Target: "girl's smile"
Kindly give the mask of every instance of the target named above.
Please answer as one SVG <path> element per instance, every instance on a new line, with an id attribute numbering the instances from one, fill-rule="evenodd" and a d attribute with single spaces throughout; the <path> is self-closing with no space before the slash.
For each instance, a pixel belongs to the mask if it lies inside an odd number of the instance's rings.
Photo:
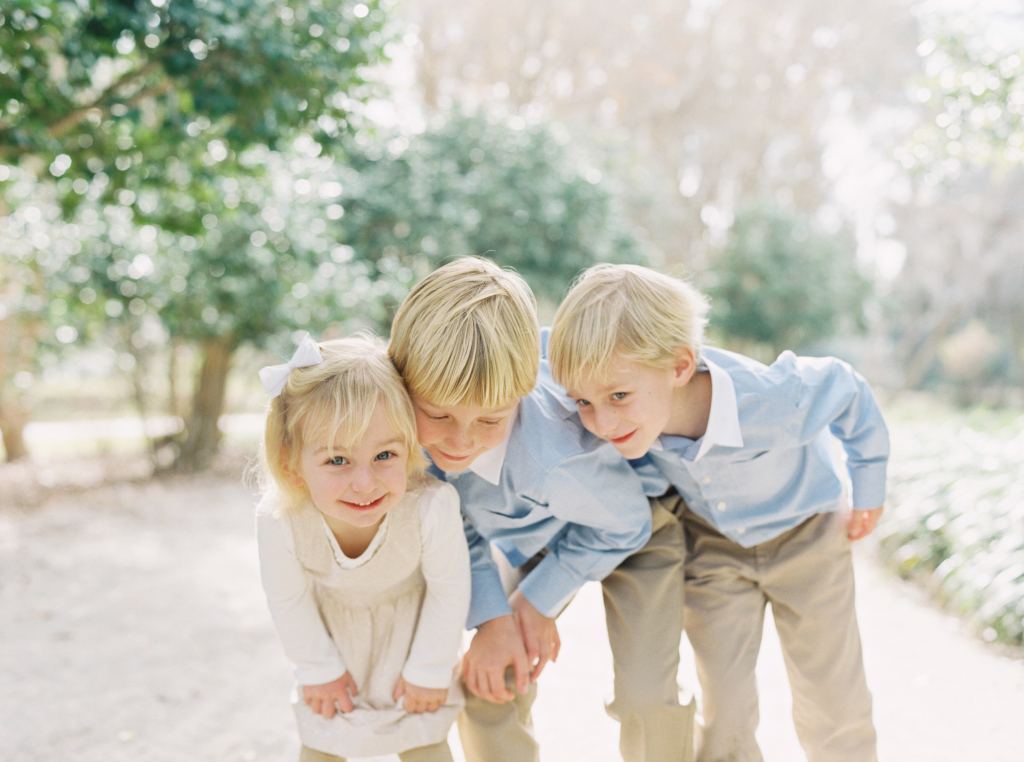
<path id="1" fill-rule="evenodd" d="M 324 443 L 308 443 L 303 447 L 296 480 L 308 489 L 314 506 L 323 514 L 328 524 L 339 538 L 354 528 L 363 529 L 377 526 L 387 512 L 402 499 L 406 491 L 409 452 L 400 434 L 392 428 L 382 406 L 377 406 L 361 441 L 353 444 L 339 441 Z"/>

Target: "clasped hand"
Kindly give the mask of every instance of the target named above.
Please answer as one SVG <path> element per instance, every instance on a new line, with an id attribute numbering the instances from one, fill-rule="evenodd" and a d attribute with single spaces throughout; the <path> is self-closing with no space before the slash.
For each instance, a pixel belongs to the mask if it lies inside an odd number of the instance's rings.
<path id="1" fill-rule="evenodd" d="M 560 640 L 554 618 L 544 616 L 517 590 L 508 598 L 513 614 L 496 617 L 480 625 L 462 662 L 462 673 L 467 689 L 478 696 L 494 703 L 504 703 L 513 699 L 515 695 L 506 684 L 505 674 L 509 667 L 513 670 L 516 691 L 521 694 L 526 692 L 528 682 L 536 682 L 548 661 L 556 661 L 560 648 Z"/>

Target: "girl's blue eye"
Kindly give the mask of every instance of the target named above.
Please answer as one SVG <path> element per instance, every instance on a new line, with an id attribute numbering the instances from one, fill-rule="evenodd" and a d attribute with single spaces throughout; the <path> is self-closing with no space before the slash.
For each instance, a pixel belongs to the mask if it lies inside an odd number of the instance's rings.
<path id="1" fill-rule="evenodd" d="M 328 460 L 328 465 L 338 466 L 343 465 L 347 462 L 345 458 L 341 456 L 334 456 Z"/>
<path id="2" fill-rule="evenodd" d="M 612 393 L 612 398 L 615 400 L 619 400 L 624 399 L 627 395 L 629 393 L 623 392 Z"/>
<path id="3" fill-rule="evenodd" d="M 580 407 L 588 406 L 590 404 L 588 400 L 584 399 L 577 399 L 576 402 L 577 406 Z"/>
<path id="4" fill-rule="evenodd" d="M 382 461 L 391 459 L 397 456 L 394 452 L 386 451 L 381 453 L 376 456 L 376 460 Z"/>

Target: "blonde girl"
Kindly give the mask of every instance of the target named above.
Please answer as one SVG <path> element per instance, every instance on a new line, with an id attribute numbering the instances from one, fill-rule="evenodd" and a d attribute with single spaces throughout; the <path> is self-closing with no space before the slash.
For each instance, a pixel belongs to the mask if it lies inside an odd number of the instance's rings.
<path id="1" fill-rule="evenodd" d="M 464 701 L 455 673 L 469 602 L 469 561 L 456 490 L 425 475 L 409 396 L 381 341 L 363 335 L 316 344 L 306 335 L 289 364 L 264 368 L 259 375 L 271 397 L 262 452 L 262 497 L 256 518 L 262 580 L 271 614 L 299 684 L 293 699 L 302 747 L 300 762 L 324 761 L 398 753 L 403 762 L 451 762 L 446 737 Z"/>

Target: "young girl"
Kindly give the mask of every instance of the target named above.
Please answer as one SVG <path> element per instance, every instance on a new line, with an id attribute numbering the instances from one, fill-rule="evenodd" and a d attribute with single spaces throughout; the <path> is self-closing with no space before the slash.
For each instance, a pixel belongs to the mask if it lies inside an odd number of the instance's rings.
<path id="1" fill-rule="evenodd" d="M 404 385 L 380 341 L 364 335 L 316 344 L 307 335 L 288 364 L 264 368 L 259 375 L 271 397 L 263 446 L 263 495 L 256 517 L 262 579 L 270 610 L 288 658 L 294 663 L 299 687 L 292 701 L 303 746 L 299 762 L 324 761 L 398 753 L 403 762 L 451 762 L 446 737 L 464 701 L 454 672 L 469 604 L 468 553 L 455 488 L 424 475 L 412 408 Z"/>

